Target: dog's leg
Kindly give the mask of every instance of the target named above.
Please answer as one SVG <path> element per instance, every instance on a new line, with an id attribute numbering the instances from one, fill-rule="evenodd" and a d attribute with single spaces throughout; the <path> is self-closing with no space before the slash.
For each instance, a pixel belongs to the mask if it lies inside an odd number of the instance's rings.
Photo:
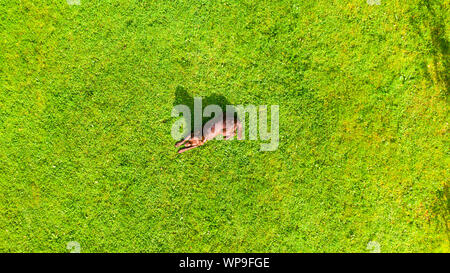
<path id="1" fill-rule="evenodd" d="M 187 135 L 184 139 L 180 141 L 175 144 L 175 147 L 178 147 L 182 145 L 187 141 L 193 137 L 193 133 L 191 133 Z"/>
<path id="2" fill-rule="evenodd" d="M 178 153 L 182 153 L 188 150 L 193 149 L 199 146 L 192 146 L 185 148 L 180 148 L 182 149 L 178 150 Z"/>
<path id="3" fill-rule="evenodd" d="M 236 134 L 235 132 L 232 133 L 224 137 L 224 140 L 228 140 L 234 137 Z"/>

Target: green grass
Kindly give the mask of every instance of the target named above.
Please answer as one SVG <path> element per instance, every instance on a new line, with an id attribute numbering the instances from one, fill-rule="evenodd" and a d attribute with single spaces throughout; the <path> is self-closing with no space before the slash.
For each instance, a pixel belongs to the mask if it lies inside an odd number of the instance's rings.
<path id="1" fill-rule="evenodd" d="M 82 252 L 366 252 L 369 241 L 379 242 L 382 252 L 449 252 L 448 132 L 449 44 L 449 1 L 429 0 L 393 1 L 381 0 L 381 5 L 370 6 L 363 0 L 339 1 L 251 1 L 153 1 L 135 0 L 101 1 L 81 0 L 81 5 L 70 6 L 64 1 L 10 1 L 0 2 L 0 252 L 67 252 L 67 242 L 80 242 Z M 178 156 L 169 132 L 175 119 L 170 116 L 173 105 L 180 100 L 177 90 L 206 98 L 222 97 L 233 104 L 280 105 L 280 146 L 275 152 L 259 152 L 260 141 L 214 141 Z"/>

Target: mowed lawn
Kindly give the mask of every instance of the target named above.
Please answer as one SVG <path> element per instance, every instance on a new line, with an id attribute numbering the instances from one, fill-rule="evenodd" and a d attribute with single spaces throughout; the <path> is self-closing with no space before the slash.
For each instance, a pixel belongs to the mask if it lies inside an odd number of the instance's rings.
<path id="1" fill-rule="evenodd" d="M 449 36 L 449 0 L 376 1 L 354 0 L 282 1 L 232 0 L 164 1 L 130 0 L 106 1 L 81 0 L 81 5 L 69 5 L 66 0 L 52 1 L 11 0 L 0 2 L 0 252 L 68 252 L 68 242 L 77 242 L 82 252 L 367 252 L 379 250 L 383 252 L 449 252 L 449 144 L 448 140 Z M 200 148 L 178 155 L 171 134 L 173 106 L 183 101 L 180 92 L 192 97 L 221 98 L 234 105 L 279 105 L 280 143 L 276 151 L 260 152 L 261 140 L 212 141 Z"/>

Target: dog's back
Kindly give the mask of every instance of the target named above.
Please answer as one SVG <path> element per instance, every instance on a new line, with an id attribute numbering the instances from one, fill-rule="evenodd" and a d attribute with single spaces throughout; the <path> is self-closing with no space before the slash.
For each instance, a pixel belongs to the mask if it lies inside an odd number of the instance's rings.
<path id="1" fill-rule="evenodd" d="M 238 139 L 242 139 L 241 135 L 242 125 L 237 117 L 224 115 L 222 116 L 216 117 L 206 123 L 203 129 L 203 134 L 206 140 L 211 140 L 215 138 L 220 135 L 222 135 L 226 138 L 233 137 L 238 130 Z"/>

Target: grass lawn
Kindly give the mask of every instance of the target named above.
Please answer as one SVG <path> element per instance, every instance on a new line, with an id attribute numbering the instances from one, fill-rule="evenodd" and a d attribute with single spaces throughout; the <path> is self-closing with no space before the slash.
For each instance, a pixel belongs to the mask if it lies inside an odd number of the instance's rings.
<path id="1" fill-rule="evenodd" d="M 99 1 L 81 0 L 80 5 L 69 5 L 66 0 L 52 1 L 11 0 L 0 2 L 0 252 L 68 252 L 67 243 L 78 242 L 82 252 L 369 252 L 376 243 L 382 252 L 449 252 L 449 125 L 448 121 L 450 0 L 418 0 L 400 1 L 360 0 L 277 1 L 233 0 L 160 1 L 140 0 Z M 196 96 L 211 101 L 221 98 L 234 105 L 279 105 L 280 141 L 277 151 L 259 152 L 261 141 L 212 141 L 200 148 L 178 155 L 170 132 L 175 119 L 171 117 L 171 109 L 186 98 Z"/>

